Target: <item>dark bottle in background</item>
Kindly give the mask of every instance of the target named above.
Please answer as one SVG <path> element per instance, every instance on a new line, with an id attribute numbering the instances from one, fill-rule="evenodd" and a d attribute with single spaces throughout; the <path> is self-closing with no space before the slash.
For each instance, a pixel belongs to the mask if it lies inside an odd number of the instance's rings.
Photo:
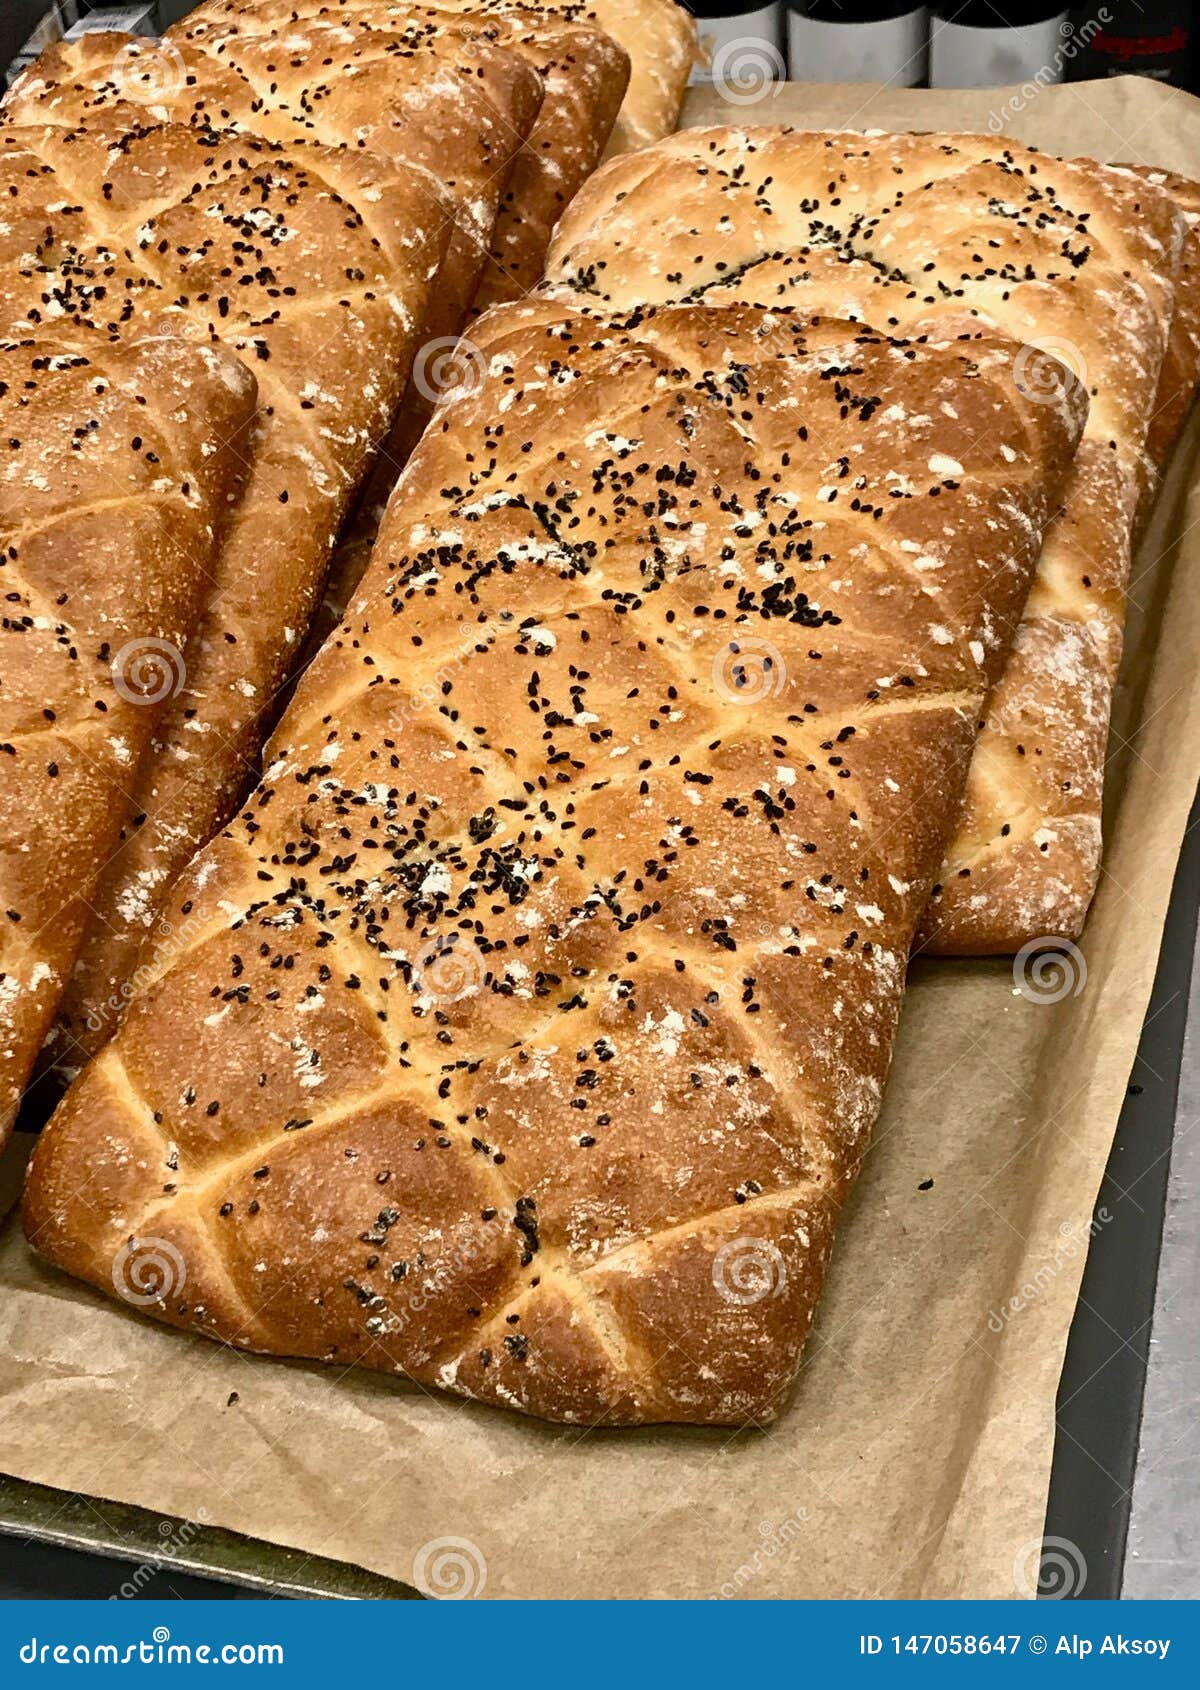
<path id="1" fill-rule="evenodd" d="M 756 76 L 760 84 L 787 78 L 786 61 L 783 49 L 783 0 L 687 0 L 688 8 L 695 17 L 706 62 L 694 67 L 690 82 L 694 85 L 716 82 L 733 88 L 753 86 Z"/>
<path id="2" fill-rule="evenodd" d="M 932 8 L 930 52 L 930 85 L 935 88 L 988 88 L 1036 81 L 1042 85 L 1063 80 L 1070 50 L 1071 32 L 1068 7 L 1057 0 L 946 0 Z"/>
<path id="3" fill-rule="evenodd" d="M 1197 66 L 1192 45 L 1192 6 L 1179 0 L 1105 0 L 1097 6 L 1073 10 L 1073 51 L 1067 67 L 1067 79 L 1072 81 L 1124 75 L 1144 75 L 1181 87 L 1194 87 Z"/>
<path id="4" fill-rule="evenodd" d="M 919 86 L 925 81 L 927 58 L 928 10 L 910 0 L 790 0 L 788 11 L 789 76 L 792 80 L 813 83 L 844 82 L 884 83 L 899 87 Z"/>

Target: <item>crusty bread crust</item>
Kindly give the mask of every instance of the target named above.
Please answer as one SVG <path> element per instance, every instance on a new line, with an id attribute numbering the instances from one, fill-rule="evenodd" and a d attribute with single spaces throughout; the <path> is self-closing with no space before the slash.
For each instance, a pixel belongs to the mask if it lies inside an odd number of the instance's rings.
<path id="1" fill-rule="evenodd" d="M 399 44 L 383 33 L 353 47 L 327 39 L 328 53 L 285 55 L 281 41 L 153 44 L 101 33 L 49 50 L 9 94 L 7 111 L 47 119 L 55 171 L 86 204 L 98 203 L 140 267 L 162 288 L 178 288 L 180 308 L 196 332 L 227 343 L 258 370 L 262 399 L 247 490 L 220 552 L 184 687 L 168 708 L 135 787 L 135 819 L 108 867 L 50 1052 L 67 1069 L 104 1042 L 124 1005 L 125 987 L 170 885 L 198 845 L 231 814 L 254 779 L 261 742 L 278 712 L 277 694 L 303 643 L 339 527 L 400 404 L 414 353 L 430 331 L 432 305 L 474 289 L 506 173 L 536 115 L 542 88 L 534 70 L 515 53 L 453 30 L 426 32 Z M 173 110 L 191 125 L 147 123 Z M 454 215 L 460 202 L 479 228 Z"/>
<path id="2" fill-rule="evenodd" d="M 415 45 L 469 43 L 479 52 L 498 47 L 519 56 L 542 82 L 541 106 L 510 168 L 495 145 L 467 177 L 462 170 L 463 137 L 434 132 L 423 163 L 432 170 L 451 172 L 472 259 L 470 284 L 443 276 L 442 293 L 447 327 L 453 330 L 472 296 L 479 309 L 521 296 L 540 279 L 551 231 L 575 192 L 596 167 L 620 109 L 630 75 L 626 52 L 590 20 L 571 21 L 554 12 L 510 6 L 487 11 L 408 0 L 218 0 L 198 8 L 168 32 L 167 40 L 214 53 L 276 66 L 281 45 L 311 84 L 313 63 L 322 65 L 333 88 L 367 56 L 377 69 Z M 327 94 L 307 92 L 302 109 L 324 128 L 330 121 Z M 473 142 L 478 132 L 471 111 L 445 114 Z M 511 96 L 507 104 L 524 130 L 525 114 Z M 344 89 L 333 96 L 345 111 Z M 457 64 L 470 69 L 470 51 Z M 467 82 L 463 96 L 479 95 Z"/>
<path id="3" fill-rule="evenodd" d="M 1051 530 L 1010 664 L 985 710 L 959 831 L 950 846 L 918 941 L 923 949 L 948 954 L 1007 952 L 1035 938 L 1079 935 L 1098 879 L 1101 853 L 1100 804 L 1109 714 L 1121 648 L 1125 587 L 1143 473 L 1143 449 L 1166 346 L 1184 226 L 1181 212 L 1161 188 L 1090 160 L 1057 161 L 1004 138 L 718 128 L 687 131 L 606 167 L 584 188 L 559 227 L 548 262 L 548 285 L 569 307 L 590 301 L 602 309 L 675 299 L 733 300 L 849 315 L 908 335 L 938 325 L 970 333 L 998 329 L 1027 344 L 1019 371 L 1034 395 L 1054 396 L 1064 362 L 1076 366 L 1092 396 L 1087 435 L 1064 497 L 1064 514 Z"/>
<path id="4" fill-rule="evenodd" d="M 28 149 L 11 146 L 0 157 L 6 212 L 0 237 L 0 408 L 3 468 L 0 474 L 0 578 L 5 602 L 0 627 L 0 760 L 5 788 L 0 837 L 0 1143 L 4 1142 L 79 945 L 87 907 L 131 803 L 132 776 L 170 693 L 179 680 L 221 521 L 240 484 L 255 393 L 254 379 L 236 359 L 166 332 L 117 345 L 86 321 L 48 308 L 70 219 L 47 210 L 44 198 L 27 220 L 14 192 L 17 181 L 42 172 L 34 136 Z"/>
<path id="5" fill-rule="evenodd" d="M 455 332 L 483 272 L 515 161 L 538 116 L 544 91 L 539 75 L 518 51 L 463 26 L 463 21 L 444 13 L 422 20 L 403 15 L 396 30 L 386 26 L 387 5 L 372 7 L 380 26 L 351 14 L 344 23 L 332 23 L 329 5 L 300 0 L 291 5 L 228 5 L 187 15 L 166 37 L 167 48 L 191 57 L 195 81 L 209 108 L 231 70 L 253 90 L 254 104 L 237 113 L 246 128 L 258 124 L 257 106 L 268 105 L 273 136 L 298 127 L 327 143 L 369 150 L 396 163 L 403 162 L 438 181 L 451 222 L 450 238 L 426 328 L 430 337 Z"/>
<path id="6" fill-rule="evenodd" d="M 553 9 L 571 18 L 591 18 L 628 52 L 632 66 L 629 88 L 604 156 L 610 157 L 646 146 L 673 132 L 678 125 L 691 72 L 700 57 L 697 25 L 691 12 L 673 0 L 569 0 Z M 506 4 L 508 0 L 485 0 L 486 4 Z"/>
<path id="7" fill-rule="evenodd" d="M 1139 507 L 1139 523 L 1149 517 L 1159 480 L 1192 405 L 1200 376 L 1200 183 L 1170 172 L 1139 166 L 1122 166 L 1167 192 L 1183 212 L 1188 224 L 1176 287 L 1176 302 L 1163 366 L 1147 433 L 1144 456 L 1145 476 Z"/>
<path id="8" fill-rule="evenodd" d="M 430 38 L 488 42 L 517 53 L 540 77 L 544 93 L 538 115 L 505 180 L 493 170 L 486 179 L 489 194 L 504 189 L 498 207 L 457 174 L 448 195 L 458 194 L 475 231 L 465 245 L 475 262 L 445 267 L 438 283 L 437 317 L 428 330 L 432 353 L 411 382 L 393 429 L 382 445 L 349 527 L 333 555 L 321 610 L 310 629 L 308 650 L 313 653 L 342 616 L 365 567 L 389 495 L 441 392 L 459 378 L 474 379 L 469 349 L 457 360 L 448 345 L 469 315 L 524 295 L 540 280 L 553 227 L 575 193 L 597 165 L 617 117 L 629 79 L 629 55 L 588 18 L 572 19 L 550 10 L 495 6 L 485 12 L 416 4 L 411 0 L 218 0 L 191 13 L 169 36 L 213 52 L 245 53 L 249 41 L 261 61 L 285 44 L 288 52 L 345 61 L 347 40 L 358 54 L 364 39 L 400 43 Z M 426 162 L 439 169 L 453 152 L 441 137 Z M 489 250 L 478 226 L 486 209 L 496 219 Z"/>
<path id="9" fill-rule="evenodd" d="M 540 78 L 520 54 L 464 28 L 456 18 L 412 22 L 397 32 L 311 21 L 299 5 L 286 8 L 294 27 L 273 33 L 256 9 L 222 29 L 201 14 L 190 14 L 161 42 L 99 31 L 48 48 L 5 97 L 4 110 L 15 120 L 139 128 L 147 122 L 193 124 L 218 131 L 232 129 L 286 144 L 302 139 L 374 154 L 409 171 L 422 212 L 437 198 L 449 231 L 436 298 L 431 302 L 430 332 L 454 328 L 479 279 L 513 162 L 537 118 L 542 96 Z"/>
<path id="10" fill-rule="evenodd" d="M 46 193 L 83 210 L 77 240 L 86 276 L 76 278 L 74 249 L 64 252 L 62 299 L 91 309 L 86 267 L 103 272 L 111 251 L 135 279 L 128 289 L 109 286 L 101 299 L 115 333 L 129 334 L 145 311 L 171 307 L 184 333 L 223 344 L 254 369 L 260 390 L 244 496 L 229 520 L 189 652 L 187 679 L 166 705 L 133 789 L 137 814 L 149 819 L 131 829 L 107 868 L 64 1012 L 68 1036 L 91 1049 L 110 1032 L 123 985 L 173 876 L 251 779 L 264 716 L 321 589 L 322 569 L 352 491 L 396 405 L 440 254 L 434 205 L 386 208 L 380 196 L 394 169 L 375 157 L 301 142 L 286 146 L 180 126 L 154 126 L 138 131 L 43 129 L 36 140 L 45 173 L 16 182 L 16 193 L 44 205 Z M 0 150 L 27 132 L 0 128 Z M 70 1061 L 60 1039 L 54 1053 Z"/>
<path id="11" fill-rule="evenodd" d="M 622 49 L 632 65 L 628 88 L 608 144 L 607 157 L 623 153 L 661 139 L 677 127 L 691 70 L 698 55 L 698 33 L 693 15 L 673 0 L 439 0 L 439 9 L 477 20 L 537 15 L 562 22 L 595 25 Z M 208 0 L 190 16 L 220 24 L 252 14 L 278 19 L 292 9 L 288 0 Z M 325 11 L 333 18 L 362 10 L 368 0 L 320 0 Z M 405 0 L 371 0 L 373 11 L 407 11 Z M 311 0 L 296 0 L 297 6 L 306 10 Z"/>
<path id="12" fill-rule="evenodd" d="M 162 958 L 115 1037 L 70 1091 L 35 1152 L 24 1211 L 30 1240 L 51 1260 L 108 1291 L 134 1281 L 138 1304 L 166 1321 L 258 1350 L 371 1366 L 555 1420 L 735 1422 L 770 1418 L 793 1376 L 826 1268 L 837 1214 L 861 1160 L 885 1080 L 912 934 L 956 812 L 983 693 L 999 673 L 1086 409 L 1069 379 L 1049 406 L 1018 390 L 1011 342 L 897 343 L 854 326 L 750 309 L 670 309 L 621 321 L 569 320 L 552 304 L 503 307 L 476 325 L 488 379 L 440 409 L 394 495 L 359 600 L 304 679 L 274 738 L 263 785 L 175 888 L 171 919 L 209 913 L 185 954 Z"/>

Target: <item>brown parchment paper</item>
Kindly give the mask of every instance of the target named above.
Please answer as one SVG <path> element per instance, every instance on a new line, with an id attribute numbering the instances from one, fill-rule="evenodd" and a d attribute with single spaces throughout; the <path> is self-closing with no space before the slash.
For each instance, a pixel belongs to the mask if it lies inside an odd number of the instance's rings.
<path id="1" fill-rule="evenodd" d="M 449 1554 L 447 1583 L 492 1597 L 687 1597 L 1013 1596 L 1032 1592 L 1052 1447 L 1055 1393 L 1100 1180 L 1149 997 L 1173 873 L 1200 767 L 1200 488 L 1190 485 L 1199 429 L 1194 423 L 1179 450 L 1134 570 L 1129 642 L 1114 729 L 1105 875 L 1071 980 L 1049 981 L 1044 1002 L 1019 994 L 1007 961 L 916 964 L 876 1147 L 845 1217 L 824 1303 L 789 1410 L 768 1433 L 665 1429 L 595 1432 L 549 1427 L 371 1377 L 246 1356 L 152 1326 L 36 1263 L 11 1218 L 0 1242 L 0 1468 L 13 1475 L 219 1525 L 412 1582 Z M 1054 151 L 1157 164 L 1200 177 L 1200 104 L 1150 81 L 1124 80 L 1043 91 L 943 94 L 792 86 L 752 104 L 727 105 L 709 91 L 693 96 L 686 119 L 941 129 L 1005 129 Z"/>

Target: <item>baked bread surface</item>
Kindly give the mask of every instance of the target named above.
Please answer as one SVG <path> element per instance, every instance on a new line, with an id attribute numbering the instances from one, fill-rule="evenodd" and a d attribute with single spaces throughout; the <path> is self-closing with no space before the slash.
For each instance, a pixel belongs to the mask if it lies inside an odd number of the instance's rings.
<path id="1" fill-rule="evenodd" d="M 330 93 L 335 95 L 334 120 L 345 112 L 344 76 L 365 55 L 386 75 L 394 54 L 431 40 L 459 44 L 455 71 L 473 77 L 475 47 L 500 46 L 519 55 L 540 79 L 544 94 L 536 118 L 508 173 L 484 159 L 479 170 L 443 183 L 448 201 L 461 201 L 462 241 L 443 267 L 424 353 L 395 425 L 381 446 L 367 486 L 332 559 L 322 610 L 309 633 L 309 648 L 314 651 L 342 615 L 365 566 L 391 489 L 441 393 L 461 379 L 476 379 L 471 349 L 456 357 L 449 344 L 470 314 L 523 295 L 541 279 L 551 231 L 572 197 L 596 166 L 614 125 L 629 79 L 629 55 L 591 21 L 512 6 L 483 13 L 383 0 L 230 0 L 193 11 L 167 36 L 169 42 L 254 71 L 254 88 L 269 91 L 282 59 L 297 61 L 290 80 L 304 80 L 303 98 L 288 100 L 288 115 L 319 124 L 322 137 L 329 139 Z M 420 159 L 423 167 L 442 171 L 458 152 L 438 133 Z M 230 98 L 217 81 L 209 86 L 228 110 Z M 198 65 L 196 84 L 208 83 L 212 71 Z M 452 117 L 472 129 L 470 110 Z M 149 48 L 147 61 L 152 73 L 157 53 Z M 364 131 L 378 145 L 378 126 Z M 242 116 L 254 120 L 252 105 Z"/>
<path id="2" fill-rule="evenodd" d="M 477 325 L 488 379 L 442 407 L 395 492 L 359 600 L 304 679 L 273 740 L 264 783 L 176 886 L 171 912 L 208 911 L 203 931 L 135 997 L 122 1028 L 69 1092 L 35 1153 L 24 1212 L 29 1238 L 53 1262 L 111 1292 L 155 1252 L 173 1271 L 136 1300 L 165 1321 L 263 1351 L 367 1365 L 555 1420 L 740 1422 L 773 1414 L 795 1370 L 825 1270 L 838 1211 L 861 1160 L 884 1083 L 913 931 L 956 813 L 983 694 L 999 673 L 1086 407 L 1069 381 L 1054 404 L 1035 403 L 1014 384 L 1012 343 L 897 343 L 854 326 L 750 309 L 669 309 L 615 321 L 563 320 L 554 305 L 503 307 Z"/>
<path id="3" fill-rule="evenodd" d="M 1145 441 L 1145 482 L 1139 506 L 1139 523 L 1148 519 L 1160 477 L 1190 411 L 1200 376 L 1200 182 L 1151 167 L 1121 165 L 1168 193 L 1185 215 L 1187 227 L 1176 285 L 1176 301 L 1162 370 Z"/>
<path id="4" fill-rule="evenodd" d="M 260 393 L 246 487 L 217 556 L 183 685 L 167 706 L 133 788 L 134 819 L 104 875 L 54 1040 L 52 1058 L 68 1067 L 102 1043 L 171 882 L 196 849 L 233 811 L 255 776 L 262 741 L 277 713 L 276 695 L 303 642 L 338 529 L 400 402 L 451 232 L 440 183 L 402 157 L 308 140 L 289 122 L 280 143 L 243 131 L 151 122 L 72 54 L 73 81 L 57 56 L 35 68 L 18 88 L 20 110 L 42 109 L 52 121 L 37 131 L 38 173 L 17 178 L 14 189 L 23 207 L 51 204 L 64 233 L 61 299 L 68 310 L 97 297 L 83 282 L 115 265 L 119 278 L 104 285 L 102 316 L 115 335 L 133 333 L 144 313 L 171 309 L 186 334 L 224 345 L 256 371 Z M 35 130 L 0 125 L 0 149 L 28 147 Z M 82 208 L 83 233 L 72 237 L 73 208 Z M 88 51 L 114 37 L 88 37 Z"/>
<path id="5" fill-rule="evenodd" d="M 1110 708 L 1121 648 L 1126 581 L 1144 472 L 1143 453 L 1173 311 L 1184 217 L 1161 187 L 1089 160 L 1058 161 L 1003 138 L 720 128 L 689 130 L 602 169 L 577 198 L 559 226 L 547 265 L 548 287 L 570 309 L 591 301 L 599 311 L 670 301 L 741 302 L 845 315 L 896 333 L 1001 331 L 1026 344 L 1017 371 L 1033 397 L 1053 401 L 1065 365 L 1084 381 L 1092 397 L 1087 432 L 1045 549 L 1012 658 L 985 711 L 959 829 L 947 853 L 918 943 L 927 950 L 951 954 L 1011 951 L 1036 938 L 1078 937 L 1100 873 L 1102 789 Z"/>
<path id="6" fill-rule="evenodd" d="M 485 13 L 393 0 L 234 0 L 192 11 L 166 36 L 170 45 L 189 46 L 257 71 L 256 86 L 270 89 L 283 57 L 307 83 L 302 100 L 288 102 L 291 113 L 324 129 L 355 103 L 361 121 L 364 89 L 349 93 L 345 83 L 371 64 L 377 82 L 413 49 L 436 43 L 453 63 L 467 106 L 444 111 L 422 158 L 423 167 L 449 174 L 464 224 L 464 271 L 470 269 L 471 284 L 452 284 L 446 312 L 449 326 L 471 300 L 480 308 L 520 296 L 540 279 L 552 229 L 573 194 L 596 166 L 616 120 L 629 79 L 629 56 L 604 31 L 585 19 L 575 22 L 551 12 L 512 8 Z M 490 107 L 491 122 L 511 111 L 503 146 L 492 141 L 473 170 L 462 168 L 463 149 L 485 138 L 470 108 L 487 92 L 488 78 L 478 79 L 481 66 L 514 54 L 540 78 L 542 97 L 534 122 L 528 123 L 517 89 Z M 508 133 L 519 126 L 526 138 L 511 163 Z M 429 74 L 416 53 L 413 94 Z M 359 126 L 371 146 L 378 140 Z"/>
<path id="7" fill-rule="evenodd" d="M 632 66 L 628 87 L 608 143 L 609 156 L 640 147 L 671 133 L 677 127 L 691 70 L 699 52 L 695 18 L 674 0 L 561 0 L 561 4 L 537 0 L 440 0 L 439 10 L 477 20 L 535 16 L 580 25 L 594 24 L 622 49 Z M 185 20 L 185 28 L 194 20 L 219 26 L 257 16 L 274 21 L 294 10 L 306 11 L 311 1 L 307 0 L 208 0 Z M 332 18 L 365 12 L 369 5 L 372 14 L 409 12 L 406 0 L 324 0 L 323 11 Z"/>
<path id="8" fill-rule="evenodd" d="M 56 280 L 44 204 L 27 219 L 13 205 L 14 177 L 40 168 L 36 153 L 7 153 L 0 160 L 7 212 L 0 238 L 0 411 L 3 460 L 0 472 L 0 761 L 5 786 L 0 838 L 0 1144 L 6 1137 L 81 940 L 85 911 L 130 805 L 133 774 L 167 700 L 183 679 L 187 641 L 209 571 L 218 526 L 240 482 L 255 391 L 253 377 L 236 359 L 165 333 L 117 345 L 82 321 L 42 309 Z"/>
<path id="9" fill-rule="evenodd" d="M 5 97 L 5 110 L 15 120 L 141 128 L 147 123 L 188 123 L 215 131 L 233 129 L 285 144 L 302 139 L 374 154 L 406 170 L 414 186 L 413 211 L 424 212 L 436 197 L 449 230 L 433 313 L 439 328 L 452 329 L 478 281 L 512 162 L 539 112 L 541 80 L 519 54 L 465 32 L 453 18 L 393 32 L 311 22 L 300 7 L 287 8 L 292 26 L 281 32 L 234 27 L 223 31 L 189 15 L 162 42 L 98 31 L 49 47 Z"/>

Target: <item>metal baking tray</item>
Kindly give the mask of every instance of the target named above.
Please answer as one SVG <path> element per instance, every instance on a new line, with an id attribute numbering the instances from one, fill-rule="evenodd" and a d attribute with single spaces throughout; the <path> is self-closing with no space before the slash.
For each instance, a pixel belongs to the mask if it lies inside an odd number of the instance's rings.
<path id="1" fill-rule="evenodd" d="M 1089 1569 L 1083 1599 L 1119 1597 L 1135 1468 L 1200 895 L 1200 805 L 1191 820 L 1176 875 L 1154 990 L 1098 1204 L 1112 1217 L 1092 1240 L 1060 1383 L 1056 1442 L 1045 1529 L 1046 1536 L 1066 1539 L 1082 1549 Z M 237 1589 L 284 1597 L 417 1598 L 417 1591 L 351 1566 L 213 1528 L 189 1526 L 139 1509 L 0 1477 L 0 1532 L 17 1541 L 0 1550 L 0 1594 L 91 1595 L 110 1593 L 133 1580 L 148 1597 L 236 1594 Z"/>
<path id="2" fill-rule="evenodd" d="M 1045 1528 L 1046 1536 L 1064 1538 L 1083 1549 L 1089 1570 L 1083 1598 L 1119 1596 L 1134 1477 L 1200 895 L 1200 808 L 1193 815 L 1179 864 L 1153 995 L 1098 1204 L 1112 1217 L 1092 1241 L 1060 1383 L 1056 1441 Z M 417 1591 L 358 1568 L 214 1528 L 189 1525 L 137 1508 L 0 1476 L 0 1585 L 0 1595 L 91 1596 L 110 1594 L 131 1582 L 148 1597 L 237 1594 L 380 1599 L 418 1598 Z M 52 0 L 8 0 L 0 24 L 0 67 L 9 59 Z M 172 17 L 187 8 L 169 0 Z"/>
<path id="3" fill-rule="evenodd" d="M 356 1567 L 295 1551 L 213 1527 L 199 1527 L 133 1507 L 54 1489 L 0 1475 L 0 1534 L 17 1542 L 0 1542 L 0 1596 L 86 1598 L 120 1594 L 157 1600 L 173 1596 L 226 1596 L 244 1593 L 261 1597 L 369 1599 L 420 1598 L 418 1592 Z"/>
<path id="4" fill-rule="evenodd" d="M 1112 1218 L 1092 1238 L 1058 1392 L 1056 1438 L 1044 1535 L 1065 1539 L 1083 1549 L 1089 1573 L 1079 1599 L 1120 1597 L 1150 1343 L 1200 902 L 1200 800 L 1193 807 L 1175 877 L 1154 986 L 1114 1143 L 1096 1204 Z"/>

